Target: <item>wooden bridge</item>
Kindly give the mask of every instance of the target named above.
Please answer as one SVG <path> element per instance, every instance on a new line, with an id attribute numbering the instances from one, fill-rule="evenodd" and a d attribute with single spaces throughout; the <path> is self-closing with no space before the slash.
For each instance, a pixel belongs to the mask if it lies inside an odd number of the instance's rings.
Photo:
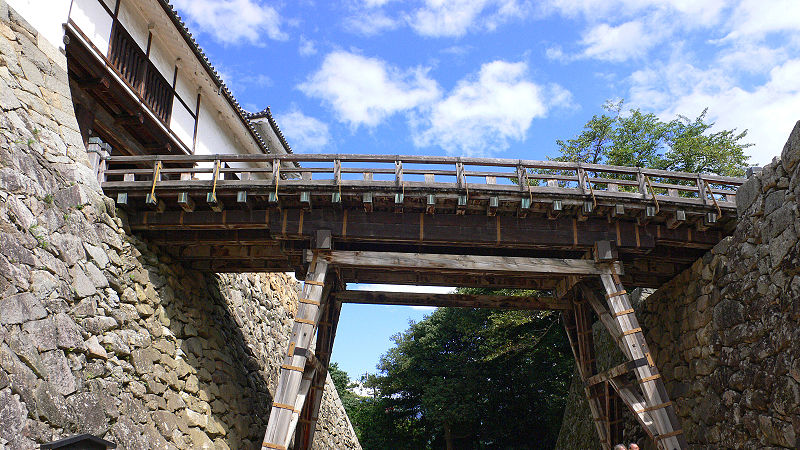
<path id="1" fill-rule="evenodd" d="M 114 156 L 99 164 L 103 191 L 127 211 L 129 228 L 197 270 L 216 272 L 291 271 L 305 281 L 287 355 L 284 359 L 263 448 L 310 448 L 342 302 L 438 306 L 487 307 L 561 310 L 603 448 L 622 438 L 622 411 L 627 406 L 660 449 L 688 448 L 679 423 L 624 287 L 657 287 L 683 270 L 728 234 L 736 221 L 735 192 L 744 179 L 638 168 L 544 161 L 386 155 L 292 155 Z M 422 294 L 346 291 L 346 282 L 538 289 L 544 293 L 538 298 L 452 294 Z M 594 359 L 591 326 L 594 314 L 603 322 L 629 362 L 599 374 Z"/>

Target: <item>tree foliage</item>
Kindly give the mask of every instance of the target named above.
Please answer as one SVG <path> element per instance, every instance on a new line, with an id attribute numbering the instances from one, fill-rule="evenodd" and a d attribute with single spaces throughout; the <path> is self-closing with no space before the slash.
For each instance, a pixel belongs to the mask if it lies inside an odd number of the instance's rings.
<path id="1" fill-rule="evenodd" d="M 623 101 L 614 102 L 608 101 L 603 107 L 606 113 L 592 117 L 577 136 L 571 139 L 557 141 L 561 155 L 552 159 L 564 161 L 576 161 L 586 163 L 641 167 L 679 171 L 711 173 L 732 176 L 743 175 L 748 158 L 743 151 L 752 145 L 744 142 L 748 131 L 726 130 L 711 132 L 714 124 L 706 121 L 707 109 L 694 119 L 681 115 L 668 122 L 662 120 L 652 113 L 645 113 L 637 108 L 623 113 Z"/>
<path id="2" fill-rule="evenodd" d="M 475 309 L 439 308 L 429 316 L 394 337 L 396 345 L 383 356 L 379 365 L 381 373 L 361 380 L 374 392 L 373 398 L 364 398 L 349 414 L 358 431 L 363 448 L 421 449 L 426 448 L 530 448 L 532 442 L 541 443 L 542 447 L 552 446 L 557 436 L 572 368 L 572 358 L 556 313 Z"/>

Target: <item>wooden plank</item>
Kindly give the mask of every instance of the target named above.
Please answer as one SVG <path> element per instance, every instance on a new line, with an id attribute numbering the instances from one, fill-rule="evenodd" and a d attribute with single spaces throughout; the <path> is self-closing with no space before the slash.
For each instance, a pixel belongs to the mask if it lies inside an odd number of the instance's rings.
<path id="1" fill-rule="evenodd" d="M 620 341 L 629 348 L 627 353 L 631 359 L 638 360 L 644 358 L 650 363 L 638 367 L 633 371 L 640 383 L 639 384 L 647 408 L 636 411 L 647 412 L 648 407 L 654 422 L 654 426 L 658 435 L 665 435 L 681 429 L 679 421 L 671 403 L 662 379 L 654 376 L 659 374 L 658 370 L 655 365 L 635 314 L 630 313 L 618 314 L 632 308 L 629 298 L 618 278 L 610 265 L 600 277 L 608 297 L 607 301 L 610 312 L 619 328 L 614 330 L 621 332 Z M 685 438 L 682 434 L 667 437 L 661 441 L 668 449 L 687 449 L 688 445 Z M 663 407 L 659 405 L 669 405 Z"/>
<path id="2" fill-rule="evenodd" d="M 293 411 L 279 405 L 296 405 L 298 398 L 303 388 L 303 373 L 286 367 L 305 367 L 307 362 L 307 352 L 297 352 L 296 349 L 310 349 L 316 332 L 316 326 L 322 317 L 323 308 L 314 303 L 299 303 L 291 336 L 289 342 L 288 350 L 283 362 L 274 396 L 273 403 L 264 440 L 261 449 L 266 449 L 276 445 L 288 446 L 297 422 Z M 324 286 L 328 265 L 323 258 L 315 258 L 310 265 L 301 293 L 302 297 L 323 304 L 327 301 L 327 295 L 330 290 L 330 286 Z M 323 237 L 318 242 L 330 244 L 330 240 Z"/>
<path id="3" fill-rule="evenodd" d="M 493 256 L 459 255 L 362 251 L 345 251 L 335 250 L 321 254 L 320 258 L 335 266 L 385 268 L 389 270 L 402 268 L 420 270 L 445 270 L 463 272 L 499 273 L 510 272 L 519 272 L 535 274 L 576 275 L 598 275 L 607 270 L 591 260 L 543 258 L 505 257 Z M 620 263 L 614 263 L 615 270 L 621 273 L 622 267 Z M 311 256 L 307 254 L 307 261 Z"/>
<path id="4" fill-rule="evenodd" d="M 329 302 L 325 312 L 325 318 L 318 331 L 317 354 L 320 355 L 316 359 L 320 366 L 317 370 L 312 382 L 311 390 L 301 416 L 304 420 L 298 428 L 295 438 L 295 448 L 299 450 L 311 450 L 315 430 L 328 373 L 327 371 L 332 350 L 342 304 L 335 300 Z"/>
<path id="5" fill-rule="evenodd" d="M 586 304 L 576 303 L 571 311 L 562 311 L 562 318 L 579 375 L 584 383 L 594 372 L 593 341 L 591 326 L 588 322 L 586 314 L 581 314 Z M 584 389 L 588 402 L 594 425 L 600 439 L 601 447 L 605 450 L 611 450 L 612 444 L 606 411 L 601 402 L 601 395 L 589 386 L 585 385 Z"/>
<path id="6" fill-rule="evenodd" d="M 535 297 L 500 295 L 446 294 L 372 291 L 349 290 L 336 292 L 332 294 L 336 299 L 345 303 L 397 305 L 443 307 L 469 307 L 513 309 L 554 310 L 564 310 L 572 308 L 569 301 L 558 301 L 550 297 Z"/>
<path id="7" fill-rule="evenodd" d="M 348 283 L 365 283 L 411 285 L 440 286 L 485 287 L 517 289 L 527 289 L 550 290 L 555 288 L 558 277 L 550 275 L 536 276 L 525 273 L 511 273 L 501 274 L 466 272 L 430 271 L 398 270 L 389 271 L 382 268 L 373 269 L 369 268 L 355 268 L 343 267 L 338 269 L 341 274 L 342 281 Z"/>

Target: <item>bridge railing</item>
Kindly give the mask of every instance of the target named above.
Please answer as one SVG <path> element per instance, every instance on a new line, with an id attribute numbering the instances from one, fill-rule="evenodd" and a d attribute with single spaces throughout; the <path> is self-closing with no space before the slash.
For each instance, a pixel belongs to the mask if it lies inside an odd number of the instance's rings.
<path id="1" fill-rule="evenodd" d="M 568 162 L 437 156 L 329 154 L 249 155 L 218 155 L 174 155 L 115 156 L 108 158 L 108 167 L 100 176 L 106 187 L 134 187 L 142 181 L 180 181 L 187 183 L 212 180 L 215 185 L 224 186 L 226 182 L 238 181 L 261 187 L 270 185 L 319 187 L 424 189 L 431 188 L 462 191 L 518 192 L 522 194 L 571 193 L 602 197 L 613 196 L 671 200 L 719 206 L 733 207 L 736 189 L 746 180 L 742 178 L 643 168 Z"/>

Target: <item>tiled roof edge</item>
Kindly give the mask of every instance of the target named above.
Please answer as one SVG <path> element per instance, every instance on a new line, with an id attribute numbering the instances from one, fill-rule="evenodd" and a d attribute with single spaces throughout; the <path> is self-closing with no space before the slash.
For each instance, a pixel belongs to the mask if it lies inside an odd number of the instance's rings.
<path id="1" fill-rule="evenodd" d="M 193 37 L 173 6 L 170 4 L 169 0 L 158 0 L 158 2 L 166 13 L 191 49 L 216 84 L 219 90 L 233 107 L 241 121 L 250 133 L 263 153 L 269 153 L 269 148 L 264 140 L 247 117 L 247 112 L 243 110 L 223 81 Z"/>
<path id="2" fill-rule="evenodd" d="M 249 120 L 255 120 L 265 118 L 267 118 L 268 122 L 275 133 L 278 137 L 280 141 L 287 153 L 292 153 L 292 150 L 279 127 L 272 114 L 269 106 L 263 110 L 253 113 L 246 113 L 245 117 Z"/>

